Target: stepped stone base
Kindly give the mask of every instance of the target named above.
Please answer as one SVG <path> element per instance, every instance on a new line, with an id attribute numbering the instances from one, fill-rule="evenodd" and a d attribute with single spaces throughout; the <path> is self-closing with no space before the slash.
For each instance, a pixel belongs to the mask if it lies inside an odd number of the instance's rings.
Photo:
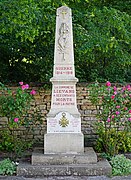
<path id="1" fill-rule="evenodd" d="M 85 148 L 85 153 L 81 154 L 42 154 L 41 150 L 38 152 L 34 152 L 32 155 L 32 164 L 28 163 L 20 163 L 17 168 L 17 174 L 18 176 L 33 177 L 55 176 L 70 176 L 68 175 L 77 176 L 91 176 L 106 175 L 110 175 L 112 170 L 111 166 L 107 160 L 104 160 L 97 162 L 97 157 L 93 149 L 94 148 Z"/>
<path id="2" fill-rule="evenodd" d="M 92 147 L 88 147 L 90 148 L 86 148 L 84 153 L 72 154 L 64 154 L 66 153 L 60 154 L 43 154 L 39 152 L 34 152 L 32 155 L 32 165 L 57 165 L 68 164 L 66 165 L 71 164 L 82 164 L 93 163 L 97 163 L 97 156 Z"/>
<path id="3" fill-rule="evenodd" d="M 101 161 L 95 164 L 82 164 L 64 165 L 36 165 L 24 164 L 20 164 L 17 168 L 17 174 L 18 176 L 35 177 L 54 176 L 70 176 L 68 175 L 77 176 L 91 176 L 106 175 L 110 175 L 111 173 L 111 167 L 108 162 L 109 161 Z"/>

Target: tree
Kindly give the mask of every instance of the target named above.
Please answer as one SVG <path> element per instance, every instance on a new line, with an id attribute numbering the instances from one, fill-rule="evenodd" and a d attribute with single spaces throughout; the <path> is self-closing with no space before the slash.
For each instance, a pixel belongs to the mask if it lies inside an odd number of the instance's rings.
<path id="1" fill-rule="evenodd" d="M 129 53 L 130 45 L 130 33 L 129 27 L 130 17 L 128 14 L 120 12 L 121 11 L 111 8 L 104 7 L 102 8 L 98 8 L 90 11 L 86 10 L 78 15 L 79 19 L 77 19 L 75 24 L 75 28 L 74 30 L 76 39 L 76 57 L 78 57 L 77 62 L 79 73 L 81 77 L 81 68 L 83 71 L 82 75 L 85 82 L 85 77 L 92 81 L 97 79 L 100 81 L 110 80 L 111 81 L 117 81 L 130 80 L 128 73 L 128 68 L 130 69 L 131 65 L 130 52 Z M 80 21 L 82 18 L 82 22 L 78 24 L 77 20 Z M 81 63 L 78 62 L 81 61 Z"/>
<path id="2" fill-rule="evenodd" d="M 2 0 L 0 3 L 0 17 L 1 21 L 0 28 L 0 66 L 1 68 L 0 77 L 2 81 L 17 81 L 21 80 L 29 82 L 30 81 L 49 81 L 49 79 L 52 75 L 54 50 L 55 34 L 55 16 L 57 8 L 62 5 L 67 5 L 72 9 L 73 15 L 74 48 L 75 52 L 76 74 L 80 81 L 94 81 L 97 79 L 100 81 L 110 80 L 111 81 L 131 81 L 131 74 L 130 70 L 131 66 L 130 53 L 130 28 L 129 1 L 127 0 L 123 4 L 122 0 L 119 3 L 115 0 L 82 0 L 84 1 L 76 0 L 43 0 L 39 1 L 35 0 Z"/>

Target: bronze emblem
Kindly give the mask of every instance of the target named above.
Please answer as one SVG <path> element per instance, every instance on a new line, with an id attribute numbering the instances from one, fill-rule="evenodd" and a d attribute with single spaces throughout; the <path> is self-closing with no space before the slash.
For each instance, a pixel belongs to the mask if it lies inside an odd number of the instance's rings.
<path id="1" fill-rule="evenodd" d="M 64 127 L 68 126 L 69 122 L 69 121 L 66 117 L 66 113 L 62 113 L 62 117 L 59 121 L 60 126 Z"/>

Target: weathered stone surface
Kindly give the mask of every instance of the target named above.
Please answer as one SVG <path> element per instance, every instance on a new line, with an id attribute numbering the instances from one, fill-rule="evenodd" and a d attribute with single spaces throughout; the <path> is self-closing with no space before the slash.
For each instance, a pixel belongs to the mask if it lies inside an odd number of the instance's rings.
<path id="1" fill-rule="evenodd" d="M 72 154 L 62 153 L 64 154 L 43 154 L 44 151 L 41 148 L 41 151 L 38 151 L 38 148 L 37 151 L 32 154 L 32 165 L 53 165 L 66 164 L 70 165 L 68 164 L 82 164 L 93 163 L 97 163 L 97 156 L 92 147 L 87 147 L 89 148 L 85 148 L 85 152 L 84 153 Z"/>
<path id="2" fill-rule="evenodd" d="M 45 134 L 45 136 L 44 143 L 45 141 L 44 148 L 44 153 L 46 154 L 50 153 L 48 154 L 55 153 L 68 153 L 66 154 L 73 153 L 71 154 L 76 153 L 74 154 L 79 153 L 85 152 L 84 151 L 84 138 L 82 133 L 47 133 L 49 134 Z"/>
<path id="3" fill-rule="evenodd" d="M 95 164 L 83 164 L 75 165 L 77 164 L 69 165 L 38 165 L 22 164 L 20 163 L 17 168 L 17 175 L 20 176 L 37 176 L 41 177 L 48 176 L 66 176 L 70 175 L 77 176 L 89 176 L 106 175 L 110 175 L 111 173 L 111 167 L 108 161 L 104 160 L 99 162 L 98 162 Z"/>
<path id="4" fill-rule="evenodd" d="M 8 122 L 8 118 L 6 117 L 0 117 L 0 124 L 2 125 L 7 123 Z"/>
<path id="5" fill-rule="evenodd" d="M 46 105 L 40 105 L 40 110 L 46 109 Z"/>

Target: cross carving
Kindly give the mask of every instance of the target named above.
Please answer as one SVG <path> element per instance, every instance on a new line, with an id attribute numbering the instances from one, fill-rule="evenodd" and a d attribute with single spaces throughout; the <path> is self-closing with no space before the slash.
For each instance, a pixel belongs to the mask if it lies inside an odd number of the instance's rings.
<path id="1" fill-rule="evenodd" d="M 67 12 L 63 10 L 61 13 L 63 15 L 63 19 L 65 19 L 65 14 L 66 16 Z"/>

